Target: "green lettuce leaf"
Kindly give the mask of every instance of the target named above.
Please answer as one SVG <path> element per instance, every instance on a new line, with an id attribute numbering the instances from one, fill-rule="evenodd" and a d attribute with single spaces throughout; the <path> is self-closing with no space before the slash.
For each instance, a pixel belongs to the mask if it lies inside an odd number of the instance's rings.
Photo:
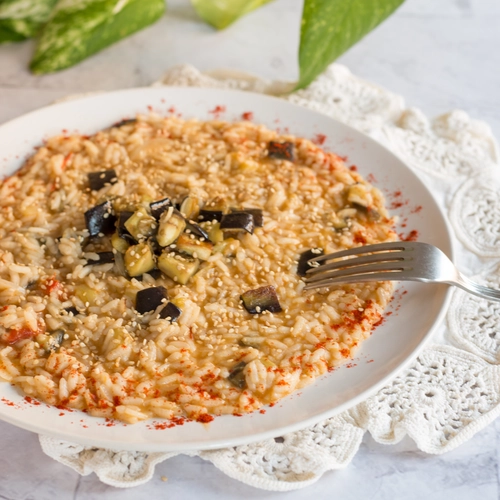
<path id="1" fill-rule="evenodd" d="M 0 2 L 0 43 L 20 41 L 35 36 L 38 32 L 43 24 L 47 21 L 54 6 L 58 0 L 4 0 Z"/>
<path id="2" fill-rule="evenodd" d="M 337 58 L 389 16 L 405 0 L 304 0 L 299 51 L 299 59 L 300 77 L 296 88 L 303 88 L 313 81 L 329 64 Z"/>
<path id="3" fill-rule="evenodd" d="M 151 24 L 160 18 L 165 10 L 165 0 L 59 0 L 51 18 L 43 30 L 30 66 L 33 72 L 39 74 L 57 71 L 71 66 L 125 37 Z"/>
<path id="4" fill-rule="evenodd" d="M 265 4 L 272 0 L 191 0 L 199 16 L 208 23 L 220 30 L 226 28 L 240 17 Z"/>

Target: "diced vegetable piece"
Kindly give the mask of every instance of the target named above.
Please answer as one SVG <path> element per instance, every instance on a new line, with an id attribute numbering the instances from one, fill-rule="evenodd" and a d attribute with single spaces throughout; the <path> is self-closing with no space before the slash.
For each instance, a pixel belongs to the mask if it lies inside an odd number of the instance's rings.
<path id="1" fill-rule="evenodd" d="M 156 268 L 151 270 L 146 274 L 149 274 L 155 280 L 160 278 L 162 274 L 160 270 Z"/>
<path id="2" fill-rule="evenodd" d="M 249 213 L 244 213 L 241 212 L 237 213 L 225 214 L 222 218 L 220 224 L 220 229 L 224 231 L 235 232 L 245 232 L 253 234 L 254 228 L 254 222 L 253 215 Z"/>
<path id="3" fill-rule="evenodd" d="M 113 127 L 118 128 L 127 125 L 131 124 L 135 124 L 137 121 L 137 119 L 124 119 L 120 121 L 114 124 L 113 123 Z"/>
<path id="4" fill-rule="evenodd" d="M 75 316 L 79 314 L 79 312 L 77 308 L 73 306 L 63 309 L 69 314 L 67 315 L 71 315 Z"/>
<path id="5" fill-rule="evenodd" d="M 210 229 L 209 234 L 209 239 L 214 243 L 221 243 L 224 239 L 224 234 L 222 230 L 220 228 L 220 223 L 216 222 L 218 223 L 214 223 Z"/>
<path id="6" fill-rule="evenodd" d="M 166 198 L 150 203 L 150 205 L 151 215 L 157 220 L 159 220 L 162 213 L 170 207 L 173 207 L 173 204 L 170 198 L 166 197 Z"/>
<path id="7" fill-rule="evenodd" d="M 294 161 L 294 143 L 285 141 L 285 142 L 270 141 L 268 145 L 268 157 L 270 158 L 281 159 L 290 161 Z"/>
<path id="8" fill-rule="evenodd" d="M 256 338 L 250 336 L 248 337 L 244 337 L 238 341 L 238 344 L 243 347 L 252 347 L 257 349 L 261 348 L 262 344 L 265 340 L 264 338 L 260 338 L 254 339 Z"/>
<path id="9" fill-rule="evenodd" d="M 176 255 L 171 252 L 165 251 L 158 259 L 158 267 L 164 274 L 180 284 L 185 285 L 189 280 L 198 270 L 200 263 L 199 259 L 191 259 L 185 258 L 179 255 Z"/>
<path id="10" fill-rule="evenodd" d="M 226 257 L 235 257 L 236 251 L 240 245 L 240 241 L 236 239 L 232 238 L 228 238 L 219 243 L 214 246 L 213 253 L 222 253 Z"/>
<path id="11" fill-rule="evenodd" d="M 370 206 L 369 205 L 366 209 L 367 217 L 373 221 L 376 221 L 380 219 L 381 217 L 381 215 L 379 211 L 374 208 Z"/>
<path id="12" fill-rule="evenodd" d="M 219 210 L 210 210 L 202 209 L 199 215 L 198 220 L 203 221 L 216 221 L 220 222 L 223 216 L 223 212 Z"/>
<path id="13" fill-rule="evenodd" d="M 186 196 L 181 204 L 179 211 L 186 219 L 190 220 L 196 220 L 200 212 L 200 200 L 193 196 Z"/>
<path id="14" fill-rule="evenodd" d="M 112 252 L 97 252 L 98 259 L 96 260 L 92 259 L 88 260 L 86 265 L 98 265 L 110 263 L 113 263 L 115 259 L 114 253 Z"/>
<path id="15" fill-rule="evenodd" d="M 125 225 L 125 224 L 134 214 L 134 212 L 130 211 L 121 211 L 118 215 L 117 227 L 117 231 L 120 237 L 124 235 L 125 234 L 130 235 L 129 231 L 128 230 Z"/>
<path id="16" fill-rule="evenodd" d="M 213 249 L 213 244 L 208 241 L 202 241 L 195 238 L 191 238 L 189 234 L 184 233 L 179 236 L 176 242 L 176 249 L 181 252 L 202 260 L 207 260 L 211 256 Z"/>
<path id="17" fill-rule="evenodd" d="M 88 173 L 88 177 L 90 189 L 97 191 L 103 188 L 107 184 L 111 184 L 109 185 L 115 184 L 118 180 L 116 172 L 113 168 L 112 170 L 108 170 L 97 172 Z"/>
<path id="18" fill-rule="evenodd" d="M 306 272 L 313 267 L 308 262 L 309 260 L 319 256 L 324 255 L 323 249 L 319 248 L 314 248 L 301 253 L 298 263 L 297 272 L 298 276 L 306 276 Z"/>
<path id="19" fill-rule="evenodd" d="M 353 204 L 356 208 L 358 210 L 362 213 L 366 214 L 367 218 L 372 221 L 376 221 L 380 219 L 382 217 L 381 216 L 380 212 L 370 205 L 366 207 L 358 204 L 359 203 L 353 203 Z"/>
<path id="20" fill-rule="evenodd" d="M 97 292 L 95 290 L 84 284 L 80 284 L 75 287 L 75 295 L 85 304 L 94 305 L 95 301 L 97 300 L 98 296 Z"/>
<path id="21" fill-rule="evenodd" d="M 144 211 L 139 209 L 124 221 L 123 226 L 128 233 L 132 235 L 137 240 L 137 234 L 141 234 L 138 227 L 140 222 L 142 218 L 148 216 Z"/>
<path id="22" fill-rule="evenodd" d="M 144 243 L 140 243 L 130 247 L 125 254 L 124 259 L 125 267 L 128 274 L 132 277 L 139 276 L 155 268 L 154 256 L 148 244 Z"/>
<path id="23" fill-rule="evenodd" d="M 26 285 L 26 289 L 29 290 L 35 290 L 38 285 L 38 281 L 31 281 Z"/>
<path id="24" fill-rule="evenodd" d="M 272 286 L 266 286 L 256 289 L 247 291 L 241 295 L 241 298 L 244 306 L 247 311 L 252 314 L 257 314 L 265 311 L 276 312 L 281 312 L 282 310 L 275 288 Z"/>
<path id="25" fill-rule="evenodd" d="M 166 303 L 168 299 L 168 292 L 166 288 L 162 286 L 157 287 L 153 287 L 144 289 L 138 292 L 136 296 L 136 301 L 135 308 L 140 314 L 144 314 L 148 312 L 153 311 L 163 303 Z"/>
<path id="26" fill-rule="evenodd" d="M 132 236 L 137 240 L 145 239 L 155 233 L 157 227 L 157 223 L 154 217 L 150 216 L 147 212 L 145 208 L 141 207 L 134 212 L 134 213 L 124 224 L 125 227 Z"/>
<path id="27" fill-rule="evenodd" d="M 358 205 L 365 208 L 369 207 L 373 203 L 373 199 L 371 194 L 366 186 L 357 182 L 356 184 L 350 186 L 347 191 L 347 202 Z"/>
<path id="28" fill-rule="evenodd" d="M 186 232 L 191 233 L 200 238 L 203 238 L 207 240 L 209 239 L 209 235 L 208 234 L 203 228 L 198 225 L 186 220 Z"/>
<path id="29" fill-rule="evenodd" d="M 52 352 L 56 352 L 60 347 L 63 341 L 65 332 L 61 329 L 59 329 L 49 334 L 44 334 L 38 335 L 36 339 L 39 345 L 49 354 Z"/>
<path id="30" fill-rule="evenodd" d="M 231 213 L 248 213 L 252 215 L 253 217 L 255 227 L 262 227 L 263 225 L 263 214 L 262 209 L 250 208 L 247 208 L 243 209 L 231 209 Z"/>
<path id="31" fill-rule="evenodd" d="M 245 362 L 241 362 L 236 365 L 233 368 L 230 372 L 228 378 L 229 382 L 236 387 L 244 390 L 247 386 L 244 369 L 245 371 L 246 364 Z"/>
<path id="32" fill-rule="evenodd" d="M 237 164 L 237 167 L 240 172 L 251 173 L 258 173 L 259 170 L 262 170 L 262 165 L 256 161 L 255 161 L 251 159 L 247 159 L 243 161 L 239 161 Z"/>
<path id="33" fill-rule="evenodd" d="M 332 224 L 334 228 L 338 231 L 347 228 L 351 227 L 352 220 L 356 215 L 357 212 L 355 208 L 346 208 L 337 212 L 336 217 L 333 218 Z"/>
<path id="34" fill-rule="evenodd" d="M 168 302 L 166 306 L 160 311 L 159 318 L 164 319 L 168 319 L 172 322 L 175 322 L 181 314 L 182 313 L 181 309 L 171 302 Z"/>
<path id="35" fill-rule="evenodd" d="M 228 209 L 228 205 L 227 200 L 221 197 L 217 197 L 208 203 L 207 203 L 200 212 L 198 220 L 203 221 L 211 221 L 215 220 L 219 222 L 224 214 Z"/>
<path id="36" fill-rule="evenodd" d="M 109 200 L 86 211 L 84 215 L 85 216 L 86 226 L 89 232 L 90 237 L 94 237 L 101 234 L 104 235 L 114 233 L 116 218 L 113 212 L 113 208 Z"/>
<path id="37" fill-rule="evenodd" d="M 118 252 L 122 254 L 124 254 L 130 246 L 131 244 L 124 238 L 126 237 L 120 237 L 116 232 L 112 235 L 111 239 L 111 243 L 114 249 Z M 131 238 L 130 234 L 128 238 Z"/>
<path id="38" fill-rule="evenodd" d="M 160 218 L 158 231 L 156 238 L 160 246 L 165 247 L 175 242 L 175 241 L 184 230 L 186 227 L 186 222 L 183 216 L 176 210 L 168 210 L 162 214 Z"/>

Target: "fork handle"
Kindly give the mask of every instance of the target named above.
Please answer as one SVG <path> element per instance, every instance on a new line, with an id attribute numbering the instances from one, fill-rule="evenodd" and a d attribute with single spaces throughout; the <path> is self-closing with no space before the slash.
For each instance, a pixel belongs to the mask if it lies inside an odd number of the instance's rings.
<path id="1" fill-rule="evenodd" d="M 480 297 L 496 301 L 500 301 L 500 291 L 484 286 L 480 285 L 458 272 L 457 275 L 457 279 L 454 281 L 447 281 L 445 282 L 457 286 L 468 292 Z"/>

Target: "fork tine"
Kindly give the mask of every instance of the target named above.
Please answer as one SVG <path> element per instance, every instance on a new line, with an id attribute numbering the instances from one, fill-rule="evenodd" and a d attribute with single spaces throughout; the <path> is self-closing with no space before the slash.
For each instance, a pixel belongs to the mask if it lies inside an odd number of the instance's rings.
<path id="1" fill-rule="evenodd" d="M 362 246 L 329 254 L 321 256 L 319 256 L 309 260 L 309 262 L 322 262 L 326 260 L 335 259 L 346 256 L 352 256 L 369 253 L 381 252 L 391 250 L 398 250 L 402 251 L 413 250 L 413 246 L 408 242 L 395 241 L 397 242 L 392 242 Z"/>
<path id="2" fill-rule="evenodd" d="M 361 267 L 367 264 L 380 262 L 399 261 L 405 261 L 405 256 L 403 252 L 398 252 L 393 251 L 389 252 L 376 253 L 369 255 L 340 260 L 327 264 L 323 264 L 317 267 L 313 267 L 305 273 L 310 276 L 322 272 L 335 269 L 353 267 Z"/>
<path id="3" fill-rule="evenodd" d="M 381 281 L 400 281 L 400 272 L 394 271 L 389 271 L 387 272 L 378 272 L 332 278 L 324 279 L 320 281 L 312 282 L 307 281 L 304 290 L 308 290 L 325 287 L 337 284 L 344 284 Z M 412 280 L 419 281 L 419 279 L 412 277 L 413 278 L 405 277 L 405 280 Z"/>
<path id="4" fill-rule="evenodd" d="M 354 267 L 334 270 L 316 274 L 306 280 L 306 283 L 311 283 L 339 277 L 363 275 L 367 274 L 369 277 L 371 273 L 382 271 L 403 271 L 411 268 L 406 264 L 400 261 L 398 262 L 389 262 L 375 263 L 358 267 Z"/>

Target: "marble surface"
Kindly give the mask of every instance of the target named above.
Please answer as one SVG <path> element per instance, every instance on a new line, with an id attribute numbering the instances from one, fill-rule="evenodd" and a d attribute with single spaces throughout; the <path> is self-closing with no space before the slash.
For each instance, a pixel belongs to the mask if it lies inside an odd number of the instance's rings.
<path id="1" fill-rule="evenodd" d="M 297 75 L 296 55 L 302 2 L 298 0 L 278 0 L 255 12 L 223 32 L 218 33 L 198 21 L 188 0 L 169 0 L 169 14 L 153 27 L 117 44 L 76 67 L 54 75 L 35 77 L 26 70 L 33 47 L 31 42 L 0 47 L 0 123 L 47 104 L 68 94 L 149 85 L 174 64 L 190 63 L 202 69 L 231 68 L 251 72 L 270 79 L 294 79 Z M 417 107 L 432 116 L 458 107 L 489 123 L 496 135 L 500 138 L 500 30 L 500 1 L 492 0 L 408 0 L 397 13 L 339 60 L 357 74 L 404 96 L 408 105 Z M 327 473 L 310 488 L 287 493 L 285 498 L 335 498 L 339 500 L 393 498 L 439 500 L 450 497 L 459 500 L 499 498 L 500 422 L 496 421 L 458 449 L 443 456 L 430 456 L 418 451 L 409 438 L 394 446 L 382 446 L 366 435 L 358 455 L 345 470 Z M 189 499 L 276 498 L 284 494 L 261 491 L 228 478 L 212 465 L 198 458 L 176 457 L 158 466 L 153 479 L 145 485 L 130 490 L 118 490 L 100 483 L 95 475 L 83 477 L 47 457 L 41 452 L 36 435 L 0 422 L 0 499 L 15 500 L 57 500 L 176 498 Z"/>

